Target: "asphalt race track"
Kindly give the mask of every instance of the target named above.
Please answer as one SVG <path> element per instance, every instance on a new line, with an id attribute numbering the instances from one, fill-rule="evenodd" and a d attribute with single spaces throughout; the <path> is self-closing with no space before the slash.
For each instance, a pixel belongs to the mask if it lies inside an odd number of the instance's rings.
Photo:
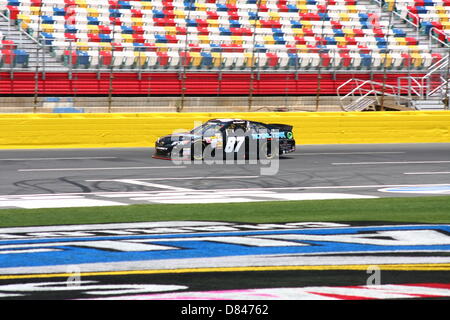
<path id="1" fill-rule="evenodd" d="M 190 163 L 174 164 L 171 160 L 152 159 L 152 148 L 93 149 L 0 150 L 0 208 L 24 207 L 29 208 L 70 206 L 118 205 L 144 203 L 235 202 L 265 200 L 289 200 L 364 197 L 418 196 L 450 193 L 450 144 L 394 144 L 390 145 L 330 145 L 298 146 L 297 152 L 282 157 L 276 164 L 194 164 Z"/>
<path id="2" fill-rule="evenodd" d="M 266 225 L 200 221 L 163 222 L 51 227 L 0 228 L 0 299 L 102 299 L 191 300 L 236 299 L 240 300 L 339 299 L 374 299 L 449 298 L 450 294 L 450 226 L 446 225 L 360 224 L 335 223 L 311 225 L 299 223 Z M 450 144 L 408 144 L 372 145 L 330 145 L 298 146 L 297 151 L 270 163 L 242 164 L 175 163 L 171 161 L 152 158 L 153 148 L 90 149 L 0 150 L 0 208 L 45 208 L 102 206 L 159 203 L 218 203 L 278 200 L 335 199 L 393 197 L 413 197 L 450 194 Z M 377 285 L 377 265 L 383 265 L 382 286 Z M 183 305 L 170 310 L 172 318 L 183 315 Z"/>

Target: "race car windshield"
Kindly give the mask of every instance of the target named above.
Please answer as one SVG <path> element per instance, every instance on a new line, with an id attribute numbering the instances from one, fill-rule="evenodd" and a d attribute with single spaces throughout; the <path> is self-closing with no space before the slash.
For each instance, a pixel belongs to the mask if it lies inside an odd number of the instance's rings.
<path id="1" fill-rule="evenodd" d="M 221 123 L 211 122 L 207 122 L 200 126 L 195 128 L 191 131 L 191 133 L 197 135 L 210 136 L 215 134 L 220 131 L 220 130 L 223 126 L 223 124 Z"/>

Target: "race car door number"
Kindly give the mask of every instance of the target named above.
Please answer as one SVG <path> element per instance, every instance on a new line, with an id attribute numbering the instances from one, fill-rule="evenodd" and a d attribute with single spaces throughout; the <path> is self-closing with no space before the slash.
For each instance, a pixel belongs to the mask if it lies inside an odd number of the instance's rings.
<path id="1" fill-rule="evenodd" d="M 227 138 L 227 142 L 226 144 L 225 151 L 226 153 L 237 152 L 239 151 L 241 147 L 245 140 L 245 136 L 240 136 L 234 137 L 236 136 L 232 136 Z"/>

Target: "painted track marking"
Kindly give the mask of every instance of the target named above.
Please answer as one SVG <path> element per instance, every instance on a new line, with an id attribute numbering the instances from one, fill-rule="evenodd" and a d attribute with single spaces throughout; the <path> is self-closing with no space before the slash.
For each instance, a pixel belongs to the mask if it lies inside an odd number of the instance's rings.
<path id="1" fill-rule="evenodd" d="M 166 166 L 160 167 L 162 166 L 158 167 L 118 167 L 96 168 L 60 168 L 38 169 L 20 169 L 17 171 L 22 172 L 41 172 L 62 171 L 86 171 L 107 170 L 132 170 L 153 169 L 180 169 L 187 168 L 184 166 Z"/>
<path id="2" fill-rule="evenodd" d="M 81 272 L 80 276 L 86 277 L 91 276 L 110 276 L 133 275 L 158 274 L 198 273 L 209 272 L 231 272 L 254 271 L 294 271 L 298 270 L 313 271 L 336 270 L 348 270 L 365 271 L 372 265 L 364 264 L 362 265 L 327 265 L 305 266 L 281 266 L 247 267 L 220 267 L 198 268 L 172 269 L 143 270 L 121 271 L 93 272 Z M 381 269 L 379 270 L 392 271 L 450 271 L 450 264 L 381 264 L 377 266 Z M 24 279 L 43 278 L 53 278 L 62 277 L 66 278 L 74 275 L 70 273 L 46 273 L 44 274 L 32 274 L 10 275 L 0 275 L 0 280 Z"/>
<path id="3" fill-rule="evenodd" d="M 444 160 L 440 160 L 436 161 L 396 161 L 376 162 L 350 162 L 336 163 L 332 163 L 332 165 L 368 165 L 387 164 L 435 164 L 446 163 L 450 163 L 450 161 Z"/>

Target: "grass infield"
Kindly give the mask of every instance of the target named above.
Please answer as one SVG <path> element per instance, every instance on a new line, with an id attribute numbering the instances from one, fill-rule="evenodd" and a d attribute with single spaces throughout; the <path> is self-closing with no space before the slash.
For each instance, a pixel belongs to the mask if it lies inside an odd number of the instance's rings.
<path id="1" fill-rule="evenodd" d="M 342 221 L 376 221 L 422 223 L 450 223 L 450 196 L 434 196 L 430 197 L 415 197 L 345 200 L 276 201 L 220 204 L 158 204 L 100 207 L 61 208 L 55 209 L 0 209 L 0 227 L 57 225 L 107 223 L 188 220 L 221 221 L 256 223 L 277 222 L 297 222 L 308 221 L 312 222 L 331 221 L 335 222 Z"/>

